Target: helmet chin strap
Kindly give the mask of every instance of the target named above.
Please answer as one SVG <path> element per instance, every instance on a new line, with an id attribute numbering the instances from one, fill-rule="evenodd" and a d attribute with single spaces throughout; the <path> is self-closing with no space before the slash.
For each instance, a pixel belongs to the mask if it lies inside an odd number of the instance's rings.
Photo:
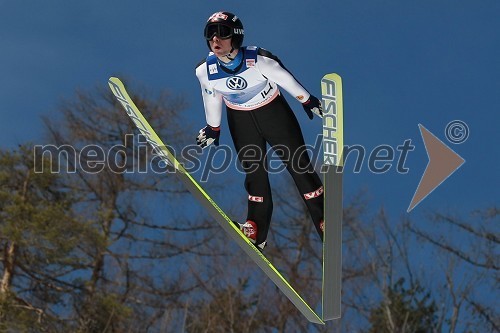
<path id="1" fill-rule="evenodd" d="M 224 56 L 227 58 L 231 61 L 235 59 L 234 57 L 230 57 L 231 53 L 235 50 L 234 47 L 232 47 L 230 52 L 226 55 Z"/>

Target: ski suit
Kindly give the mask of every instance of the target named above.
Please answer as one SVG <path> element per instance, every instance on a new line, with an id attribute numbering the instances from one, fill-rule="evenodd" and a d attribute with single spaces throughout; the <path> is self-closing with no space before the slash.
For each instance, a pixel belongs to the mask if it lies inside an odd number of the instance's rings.
<path id="1" fill-rule="evenodd" d="M 207 124 L 213 127 L 219 127 L 221 122 L 222 108 L 224 102 L 226 106 L 228 125 L 239 160 L 246 174 L 245 187 L 248 194 L 248 205 L 247 220 L 255 221 L 258 230 L 256 244 L 262 243 L 267 239 L 273 207 L 271 191 L 268 175 L 268 167 L 266 157 L 268 143 L 280 158 L 291 175 L 306 205 L 317 231 L 322 239 L 323 233 L 320 226 L 323 219 L 323 186 L 310 161 L 300 127 L 294 113 L 280 92 L 280 86 L 299 102 L 306 102 L 310 95 L 306 90 L 283 65 L 279 59 L 268 51 L 254 46 L 248 46 L 239 48 L 240 61 L 235 68 L 228 70 L 212 52 L 196 68 L 196 74 L 201 86 Z"/>

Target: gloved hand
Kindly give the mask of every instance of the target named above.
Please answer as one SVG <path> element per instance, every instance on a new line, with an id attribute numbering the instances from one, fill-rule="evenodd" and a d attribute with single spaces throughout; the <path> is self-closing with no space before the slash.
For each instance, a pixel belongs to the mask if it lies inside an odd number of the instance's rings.
<path id="1" fill-rule="evenodd" d="M 204 148 L 208 146 L 213 143 L 217 146 L 219 145 L 220 127 L 212 127 L 209 125 L 206 126 L 199 131 L 199 134 L 196 139 L 197 143 L 199 147 Z"/>
<path id="2" fill-rule="evenodd" d="M 321 101 L 320 101 L 315 97 L 311 94 L 309 98 L 306 102 L 302 103 L 302 105 L 309 118 L 309 119 L 313 119 L 313 113 L 317 115 L 321 118 L 323 117 L 323 113 Z"/>

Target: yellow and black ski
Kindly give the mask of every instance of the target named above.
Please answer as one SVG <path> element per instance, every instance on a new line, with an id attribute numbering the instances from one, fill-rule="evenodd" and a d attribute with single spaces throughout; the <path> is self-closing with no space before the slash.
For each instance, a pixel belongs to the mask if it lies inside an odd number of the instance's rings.
<path id="1" fill-rule="evenodd" d="M 343 175 L 344 158 L 343 153 L 343 105 L 341 76 L 334 73 L 324 75 L 321 83 L 323 110 L 323 151 L 324 159 L 323 163 L 324 187 L 324 232 L 323 255 L 323 292 L 322 317 L 324 321 L 341 318 L 341 293 L 342 271 L 342 221 Z"/>
<path id="2" fill-rule="evenodd" d="M 111 77 L 108 83 L 113 93 L 141 133 L 153 148 L 155 153 L 171 166 L 175 168 L 175 173 L 185 185 L 194 197 L 207 209 L 210 214 L 226 232 L 262 270 L 310 322 L 318 324 L 325 324 L 322 320 L 272 264 L 248 239 L 216 203 L 210 197 L 198 183 L 185 169 L 177 160 L 174 156 L 166 147 L 131 99 L 126 90 L 122 82 L 117 78 Z"/>

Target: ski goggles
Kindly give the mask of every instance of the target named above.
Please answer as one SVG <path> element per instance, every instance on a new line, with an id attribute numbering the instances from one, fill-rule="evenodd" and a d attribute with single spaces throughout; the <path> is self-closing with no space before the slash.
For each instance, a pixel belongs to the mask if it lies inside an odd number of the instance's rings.
<path id="1" fill-rule="evenodd" d="M 228 39 L 232 37 L 233 33 L 232 28 L 228 26 L 220 24 L 210 24 L 206 26 L 204 33 L 206 40 L 210 40 L 215 36 L 216 36 L 221 39 Z"/>

